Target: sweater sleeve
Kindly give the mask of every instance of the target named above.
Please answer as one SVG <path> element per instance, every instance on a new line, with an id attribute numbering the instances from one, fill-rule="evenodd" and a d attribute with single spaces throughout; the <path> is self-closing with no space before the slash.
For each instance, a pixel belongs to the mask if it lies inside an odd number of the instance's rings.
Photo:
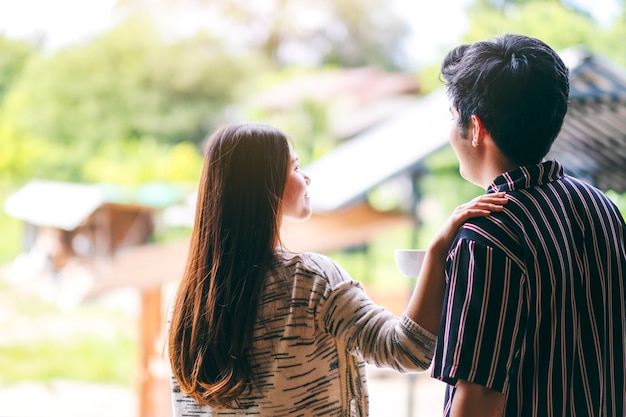
<path id="1" fill-rule="evenodd" d="M 338 340 L 339 344 L 346 346 L 350 353 L 361 356 L 365 361 L 378 367 L 392 368 L 400 372 L 414 372 L 427 370 L 432 360 L 437 336 L 424 329 L 405 315 L 399 318 L 369 299 L 360 283 L 349 279 L 328 288 L 321 301 L 317 324 Z"/>

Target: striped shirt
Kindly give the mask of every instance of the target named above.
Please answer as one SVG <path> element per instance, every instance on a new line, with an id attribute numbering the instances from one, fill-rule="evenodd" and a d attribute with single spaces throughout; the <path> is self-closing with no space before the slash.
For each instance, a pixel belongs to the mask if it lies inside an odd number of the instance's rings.
<path id="1" fill-rule="evenodd" d="M 368 395 L 365 363 L 392 368 L 400 372 L 425 371 L 431 363 L 436 337 L 403 315 L 399 318 L 371 301 L 357 281 L 352 280 L 346 272 L 329 258 L 318 254 L 307 253 L 286 257 L 267 279 L 261 296 L 250 357 L 254 365 L 256 377 L 254 391 L 239 399 L 240 409 L 217 410 L 197 405 L 192 398 L 184 394 L 172 377 L 173 417 L 210 416 L 368 416 Z"/>
<path id="2" fill-rule="evenodd" d="M 446 268 L 447 292 L 433 365 L 432 376 L 448 383 L 443 414 L 449 416 L 456 381 L 462 379 L 506 394 L 506 417 L 625 416 L 625 325 L 626 308 L 624 279 L 626 272 L 625 223 L 617 208 L 601 191 L 564 173 L 561 165 L 555 161 L 548 161 L 534 166 L 522 167 L 497 177 L 486 192 L 506 191 L 510 200 L 503 211 L 487 217 L 470 219 L 459 231 L 449 254 Z"/>

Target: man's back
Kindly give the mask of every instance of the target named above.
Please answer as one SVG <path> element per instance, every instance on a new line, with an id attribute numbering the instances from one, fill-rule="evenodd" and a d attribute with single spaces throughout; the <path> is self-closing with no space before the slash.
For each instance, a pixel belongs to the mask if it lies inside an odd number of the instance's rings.
<path id="1" fill-rule="evenodd" d="M 448 267 L 449 287 L 442 330 L 445 336 L 437 350 L 434 375 L 450 382 L 463 379 L 507 394 L 506 416 L 624 416 L 625 304 L 624 277 L 626 270 L 625 224 L 614 204 L 600 191 L 563 173 L 559 163 L 550 161 L 536 166 L 524 167 L 498 177 L 491 188 L 496 191 L 508 191 L 509 201 L 504 211 L 485 218 L 470 220 L 457 236 Z"/>

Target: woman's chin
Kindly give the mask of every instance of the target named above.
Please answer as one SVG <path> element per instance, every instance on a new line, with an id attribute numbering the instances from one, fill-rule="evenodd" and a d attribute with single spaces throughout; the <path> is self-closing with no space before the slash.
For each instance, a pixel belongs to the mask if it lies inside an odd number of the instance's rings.
<path id="1" fill-rule="evenodd" d="M 311 210 L 309 210 L 297 215 L 288 215 L 283 217 L 283 221 L 286 223 L 291 223 L 302 222 L 306 221 L 310 218 L 312 214 Z"/>

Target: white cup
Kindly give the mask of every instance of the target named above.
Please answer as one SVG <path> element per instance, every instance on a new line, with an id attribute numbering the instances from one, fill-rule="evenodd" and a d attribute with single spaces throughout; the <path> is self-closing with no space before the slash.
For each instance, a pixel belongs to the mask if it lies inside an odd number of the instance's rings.
<path id="1" fill-rule="evenodd" d="M 405 276 L 411 278 L 418 277 L 423 263 L 426 252 L 426 250 L 420 249 L 395 249 L 394 254 L 395 263 L 400 272 Z"/>

